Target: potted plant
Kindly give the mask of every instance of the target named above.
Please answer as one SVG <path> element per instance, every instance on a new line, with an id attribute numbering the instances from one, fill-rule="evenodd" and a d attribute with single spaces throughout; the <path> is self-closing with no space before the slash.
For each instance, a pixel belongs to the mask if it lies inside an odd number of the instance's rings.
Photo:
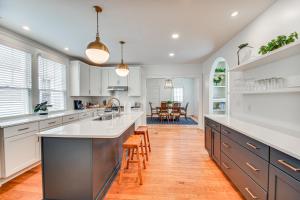
<path id="1" fill-rule="evenodd" d="M 173 105 L 173 101 L 169 100 L 167 102 L 168 107 L 172 107 Z"/>

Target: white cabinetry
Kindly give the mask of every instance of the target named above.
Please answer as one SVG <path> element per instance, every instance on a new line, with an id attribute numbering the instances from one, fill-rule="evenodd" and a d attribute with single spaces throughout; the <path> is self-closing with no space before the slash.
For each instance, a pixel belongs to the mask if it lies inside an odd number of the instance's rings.
<path id="1" fill-rule="evenodd" d="M 128 83 L 128 96 L 141 96 L 141 71 L 140 67 L 131 67 L 129 68 Z"/>
<path id="2" fill-rule="evenodd" d="M 102 71 L 102 82 L 101 87 L 102 85 L 101 89 L 102 88 L 101 92 L 101 96 L 111 96 L 110 92 L 108 91 L 109 81 L 109 75 L 110 69 L 108 68 L 103 68 Z"/>
<path id="3" fill-rule="evenodd" d="M 4 162 L 1 168 L 2 169 L 1 178 L 5 178 L 15 173 L 20 171 L 29 166 L 39 161 L 40 159 L 40 142 L 39 138 L 35 133 L 37 132 L 28 132 L 30 133 L 26 133 L 19 135 L 11 136 L 13 137 L 4 138 Z"/>
<path id="4" fill-rule="evenodd" d="M 89 65 L 79 61 L 71 61 L 70 70 L 70 96 L 89 96 L 90 89 L 89 82 L 90 71 L 89 70 Z"/>
<path id="5" fill-rule="evenodd" d="M 127 80 L 127 76 L 125 77 L 118 76 L 115 71 L 115 68 L 110 68 L 109 73 L 109 86 L 127 86 L 128 84 Z"/>
<path id="6" fill-rule="evenodd" d="M 89 65 L 84 63 L 80 61 L 71 61 L 70 70 L 70 96 L 100 96 L 101 94 L 101 69 L 98 67 L 89 66 Z"/>
<path id="7" fill-rule="evenodd" d="M 97 67 L 95 67 L 91 66 L 90 69 L 90 80 L 89 78 L 90 84 L 89 82 L 90 88 L 90 96 L 100 96 L 101 94 L 101 78 L 102 80 L 101 73 L 101 68 Z"/>

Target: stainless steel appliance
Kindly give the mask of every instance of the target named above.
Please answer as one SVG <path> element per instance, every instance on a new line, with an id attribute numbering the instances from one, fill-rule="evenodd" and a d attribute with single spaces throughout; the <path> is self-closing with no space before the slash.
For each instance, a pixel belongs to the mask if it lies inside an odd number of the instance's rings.
<path id="1" fill-rule="evenodd" d="M 83 105 L 81 100 L 74 100 L 74 109 L 76 110 L 80 110 L 84 109 L 84 105 Z"/>

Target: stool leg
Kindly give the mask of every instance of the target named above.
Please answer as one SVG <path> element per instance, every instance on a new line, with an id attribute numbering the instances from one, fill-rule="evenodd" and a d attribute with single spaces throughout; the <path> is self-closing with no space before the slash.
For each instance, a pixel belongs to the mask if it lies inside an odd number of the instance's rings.
<path id="1" fill-rule="evenodd" d="M 142 158 L 143 162 L 143 166 L 145 170 L 146 168 L 146 162 L 145 161 L 144 148 L 142 140 L 140 144 Z"/>
<path id="2" fill-rule="evenodd" d="M 144 184 L 143 183 L 142 178 L 141 167 L 140 158 L 139 147 L 136 148 L 137 153 L 137 157 L 138 167 L 138 176 L 140 181 L 140 185 Z"/>
<path id="3" fill-rule="evenodd" d="M 120 185 L 122 177 L 123 173 L 124 168 L 123 170 L 126 160 L 126 149 L 123 149 L 122 159 L 121 166 L 119 172 L 120 170 L 119 174 L 119 178 L 118 182 Z"/>
<path id="4" fill-rule="evenodd" d="M 126 169 L 129 169 L 129 162 L 131 157 L 132 151 L 131 149 L 128 149 L 128 158 L 127 156 L 128 159 L 127 160 Z"/>
<path id="5" fill-rule="evenodd" d="M 149 150 L 149 152 L 151 152 L 151 148 L 149 136 L 148 129 L 146 132 L 147 137 L 147 141 Z"/>
<path id="6" fill-rule="evenodd" d="M 143 134 L 144 140 L 143 138 L 144 142 L 144 146 L 143 147 L 145 148 L 146 160 L 148 161 L 149 160 L 148 157 L 148 151 L 147 142 L 147 138 L 146 133 Z"/>

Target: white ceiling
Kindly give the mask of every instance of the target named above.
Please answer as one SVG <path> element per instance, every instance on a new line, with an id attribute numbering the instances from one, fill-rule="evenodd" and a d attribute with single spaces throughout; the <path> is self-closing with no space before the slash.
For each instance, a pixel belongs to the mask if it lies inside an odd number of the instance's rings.
<path id="1" fill-rule="evenodd" d="M 103 12 L 100 16 L 100 35 L 103 42 L 109 47 L 111 54 L 109 63 L 118 63 L 120 59 L 120 47 L 118 42 L 122 40 L 126 41 L 125 50 L 125 62 L 146 64 L 199 63 L 203 58 L 219 48 L 241 30 L 245 26 L 272 4 L 276 0 L 105 0 L 0 0 L 0 25 L 31 38 L 58 50 L 64 52 L 64 47 L 69 47 L 68 55 L 86 59 L 84 52 L 87 44 L 95 38 L 96 14 L 92 6 L 99 5 L 103 7 Z M 171 35 L 174 31 L 180 34 L 179 40 L 172 40 Z M 229 15 L 236 10 L 241 14 L 234 18 Z M 27 32 L 22 29 L 23 24 L 29 26 L 31 30 Z M 171 52 L 175 52 L 175 57 L 171 58 L 167 55 Z"/>

